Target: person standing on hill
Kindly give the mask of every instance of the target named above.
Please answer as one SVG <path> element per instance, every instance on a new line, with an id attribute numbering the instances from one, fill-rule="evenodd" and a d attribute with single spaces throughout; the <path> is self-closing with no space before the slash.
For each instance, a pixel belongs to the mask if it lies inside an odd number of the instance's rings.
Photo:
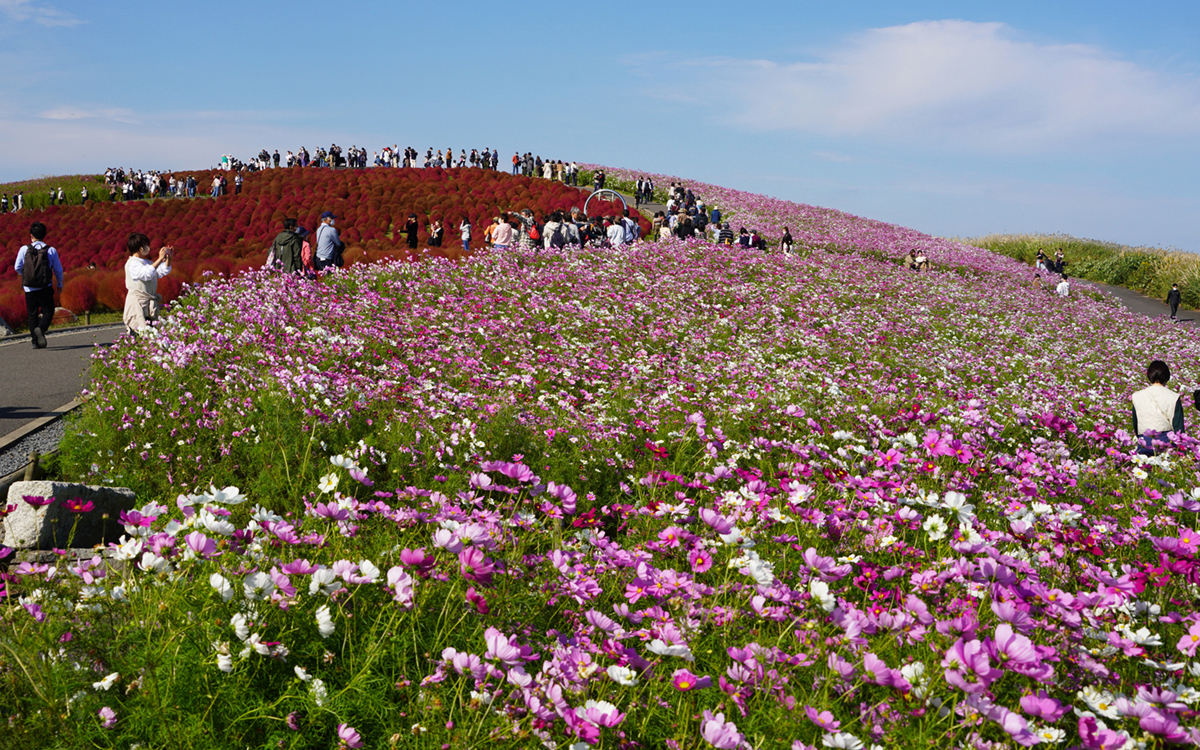
<path id="1" fill-rule="evenodd" d="M 1062 275 L 1060 283 L 1056 286 L 1056 292 L 1059 296 L 1064 298 L 1069 297 L 1070 291 L 1070 287 L 1068 278 L 1065 274 Z"/>
<path id="2" fill-rule="evenodd" d="M 1169 366 L 1161 360 L 1154 360 L 1148 365 L 1147 374 L 1149 386 L 1132 394 L 1132 426 L 1138 441 L 1138 454 L 1152 456 L 1156 453 L 1154 442 L 1166 440 L 1166 433 L 1180 433 L 1185 429 L 1183 404 L 1179 395 L 1165 387 L 1171 376 Z"/>
<path id="3" fill-rule="evenodd" d="M 418 242 L 418 234 L 419 226 L 416 213 L 410 213 L 405 228 L 407 243 L 409 249 L 416 249 Z"/>
<path id="4" fill-rule="evenodd" d="M 165 245 L 161 248 L 155 261 L 149 261 L 152 253 L 149 237 L 137 232 L 129 234 L 127 248 L 130 256 L 125 266 L 126 285 L 127 291 L 123 320 L 130 334 L 136 334 L 147 328 L 148 323 L 157 319 L 163 299 L 157 292 L 157 281 L 171 272 L 170 260 L 173 256 L 173 248 Z"/>
<path id="5" fill-rule="evenodd" d="M 3 193 L 2 197 L 0 197 L 0 213 L 7 213 L 9 209 L 9 197 L 7 193 Z"/>
<path id="6" fill-rule="evenodd" d="M 302 241 L 296 230 L 298 222 L 296 218 L 284 218 L 283 229 L 273 241 L 268 264 L 281 270 L 285 273 L 296 273 L 303 270 L 302 247 Z"/>
<path id="7" fill-rule="evenodd" d="M 61 292 L 63 285 L 63 269 L 56 249 L 49 246 L 43 241 L 47 233 L 45 225 L 36 221 L 30 228 L 30 244 L 20 247 L 15 264 L 15 271 L 21 275 L 27 308 L 29 326 L 33 347 L 38 350 L 47 346 L 45 334 L 52 322 L 55 310 L 54 291 L 56 282 L 57 289 Z"/>
<path id="8" fill-rule="evenodd" d="M 1181 302 L 1181 293 L 1176 282 L 1172 287 L 1167 296 L 1166 302 L 1170 305 L 1170 317 L 1173 321 L 1177 319 L 1177 311 Z"/>
<path id="9" fill-rule="evenodd" d="M 339 260 L 343 246 L 335 225 L 337 217 L 330 211 L 324 211 L 321 215 L 321 223 L 317 230 L 317 243 L 315 267 L 318 272 L 332 266 L 340 266 Z"/>
<path id="10" fill-rule="evenodd" d="M 468 218 L 464 216 L 459 226 L 464 253 L 469 251 L 471 237 L 471 225 Z"/>
<path id="11" fill-rule="evenodd" d="M 85 184 L 84 186 L 81 187 L 81 205 L 86 205 L 88 198 L 88 190 Z"/>

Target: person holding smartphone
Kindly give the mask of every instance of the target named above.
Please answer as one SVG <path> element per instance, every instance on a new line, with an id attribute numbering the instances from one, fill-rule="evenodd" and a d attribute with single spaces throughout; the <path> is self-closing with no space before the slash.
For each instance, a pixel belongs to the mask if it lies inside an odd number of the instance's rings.
<path id="1" fill-rule="evenodd" d="M 173 256 L 174 248 L 170 246 L 160 248 L 157 259 L 152 261 L 151 242 L 145 234 L 135 232 L 130 234 L 127 241 L 127 249 L 130 256 L 125 267 L 127 295 L 124 309 L 123 320 L 130 334 L 137 334 L 145 330 L 150 322 L 157 320 L 162 303 L 162 297 L 157 292 L 157 281 L 171 273 L 170 261 Z"/>

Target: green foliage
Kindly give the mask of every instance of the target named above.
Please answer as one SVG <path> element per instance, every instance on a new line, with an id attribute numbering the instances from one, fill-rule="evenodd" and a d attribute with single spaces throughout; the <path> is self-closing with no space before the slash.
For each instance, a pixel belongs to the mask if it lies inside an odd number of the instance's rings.
<path id="1" fill-rule="evenodd" d="M 1066 272 L 1072 276 L 1131 289 L 1160 299 L 1165 297 L 1172 284 L 1179 283 L 1184 306 L 1200 309 L 1200 256 L 1178 251 L 1144 247 L 1132 247 L 1115 243 L 1078 238 L 1067 235 L 1021 235 L 994 235 L 962 240 L 969 244 L 991 250 L 1030 264 L 1035 262 L 1038 250 L 1042 250 L 1051 260 L 1060 249 L 1067 261 Z"/>
<path id="2" fill-rule="evenodd" d="M 10 200 L 10 211 L 12 207 L 12 196 L 19 191 L 23 192 L 26 210 L 39 210 L 49 206 L 49 191 L 63 188 L 65 205 L 78 205 L 82 202 L 81 188 L 86 186 L 89 193 L 89 201 L 105 201 L 109 199 L 108 187 L 105 185 L 103 175 L 68 175 L 64 176 L 42 176 L 23 181 L 0 184 L 0 193 L 8 193 Z"/>

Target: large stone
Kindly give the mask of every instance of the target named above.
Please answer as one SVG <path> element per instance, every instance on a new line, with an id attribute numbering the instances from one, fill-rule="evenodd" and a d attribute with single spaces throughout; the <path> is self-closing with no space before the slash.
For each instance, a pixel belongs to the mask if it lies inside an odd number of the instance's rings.
<path id="1" fill-rule="evenodd" d="M 117 541 L 123 532 L 119 517 L 119 512 L 134 509 L 136 494 L 128 488 L 116 488 L 46 481 L 15 482 L 9 489 L 7 503 L 17 508 L 3 519 L 3 546 L 19 549 L 85 548 Z M 85 513 L 77 514 L 68 510 L 63 502 L 77 497 L 94 505 L 93 509 Z M 56 498 L 52 504 L 35 508 L 22 500 L 26 495 Z"/>

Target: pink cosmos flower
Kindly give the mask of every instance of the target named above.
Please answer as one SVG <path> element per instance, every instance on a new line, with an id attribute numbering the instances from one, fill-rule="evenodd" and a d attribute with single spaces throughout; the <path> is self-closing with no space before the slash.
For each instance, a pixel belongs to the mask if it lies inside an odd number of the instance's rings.
<path id="1" fill-rule="evenodd" d="M 1190 657 L 1194 657 L 1199 646 L 1200 648 L 1200 622 L 1193 622 L 1189 628 L 1188 632 L 1180 639 L 1176 646 L 1179 651 Z"/>
<path id="2" fill-rule="evenodd" d="M 691 672 L 687 668 L 676 670 L 673 674 L 672 681 L 676 689 L 683 692 L 710 687 L 712 683 L 712 678 L 707 676 L 703 677 L 699 677 Z"/>
<path id="3" fill-rule="evenodd" d="M 722 712 L 714 715 L 710 710 L 705 710 L 703 714 L 704 720 L 701 727 L 702 735 L 707 743 L 720 750 L 736 750 L 744 746 L 744 738 L 733 722 L 727 722 Z"/>
<path id="4" fill-rule="evenodd" d="M 1129 738 L 1123 733 L 1107 729 L 1100 728 L 1095 717 L 1089 716 L 1079 717 L 1078 726 L 1078 731 L 1082 746 L 1086 750 L 1118 750 L 1124 747 Z"/>
<path id="5" fill-rule="evenodd" d="M 715 509 L 703 508 L 698 512 L 701 520 L 719 534 L 728 534 L 733 528 L 733 524 Z"/>
<path id="6" fill-rule="evenodd" d="M 466 579 L 486 586 L 491 584 L 494 565 L 490 559 L 485 557 L 484 553 L 476 547 L 470 547 L 462 552 L 459 556 L 461 573 Z"/>
<path id="7" fill-rule="evenodd" d="M 357 730 L 344 723 L 337 724 L 337 735 L 339 739 L 339 747 L 348 748 L 361 748 L 363 744 L 362 740 Z"/>
<path id="8" fill-rule="evenodd" d="M 832 713 L 828 710 L 819 712 L 813 706 L 806 706 L 805 711 L 808 718 L 825 732 L 835 732 L 840 726 L 840 721 L 835 720 Z"/>
<path id="9" fill-rule="evenodd" d="M 117 722 L 117 716 L 114 710 L 106 706 L 98 710 L 98 715 L 102 722 L 101 726 L 106 729 L 112 728 Z"/>
<path id="10" fill-rule="evenodd" d="M 38 508 L 50 505 L 55 501 L 55 497 L 46 497 L 29 495 L 25 495 L 21 497 L 30 507 Z"/>
<path id="11" fill-rule="evenodd" d="M 80 514 L 88 512 L 94 509 L 94 502 L 90 501 L 84 502 L 81 497 L 77 497 L 62 501 L 63 505 L 70 513 Z"/>
<path id="12" fill-rule="evenodd" d="M 335 503 L 316 503 L 312 509 L 314 514 L 334 521 L 343 521 L 349 519 L 349 512 Z"/>
<path id="13" fill-rule="evenodd" d="M 285 564 L 280 568 L 283 573 L 290 575 L 309 575 L 317 570 L 319 566 L 311 564 L 307 559 L 301 558 Z"/>
<path id="14" fill-rule="evenodd" d="M 403 548 L 400 554 L 400 560 L 403 565 L 409 566 L 415 568 L 417 574 L 423 578 L 427 578 L 435 564 L 436 560 L 431 556 L 426 555 L 424 548 L 419 548 L 415 549 Z"/>
<path id="15" fill-rule="evenodd" d="M 690 552 L 688 558 L 694 573 L 699 574 L 706 572 L 712 567 L 713 561 L 713 556 L 705 550 L 697 549 Z"/>
<path id="16" fill-rule="evenodd" d="M 1030 715 L 1041 719 L 1049 723 L 1056 723 L 1072 706 L 1065 706 L 1059 701 L 1051 697 L 1043 690 L 1039 690 L 1036 694 L 1026 695 L 1020 699 L 1020 705 L 1023 711 Z"/>
<path id="17" fill-rule="evenodd" d="M 217 546 L 215 541 L 198 531 L 189 534 L 185 537 L 185 541 L 188 548 L 197 555 L 206 559 L 210 558 L 217 554 Z"/>
<path id="18" fill-rule="evenodd" d="M 486 598 L 476 592 L 475 587 L 469 587 L 466 592 L 466 600 L 471 603 L 480 614 L 488 614 L 490 610 Z"/>
<path id="19" fill-rule="evenodd" d="M 503 664 L 510 667 L 519 665 L 523 661 L 533 659 L 531 649 L 518 643 L 515 636 L 510 637 L 506 636 L 497 629 L 489 627 L 485 632 L 486 656 Z"/>

